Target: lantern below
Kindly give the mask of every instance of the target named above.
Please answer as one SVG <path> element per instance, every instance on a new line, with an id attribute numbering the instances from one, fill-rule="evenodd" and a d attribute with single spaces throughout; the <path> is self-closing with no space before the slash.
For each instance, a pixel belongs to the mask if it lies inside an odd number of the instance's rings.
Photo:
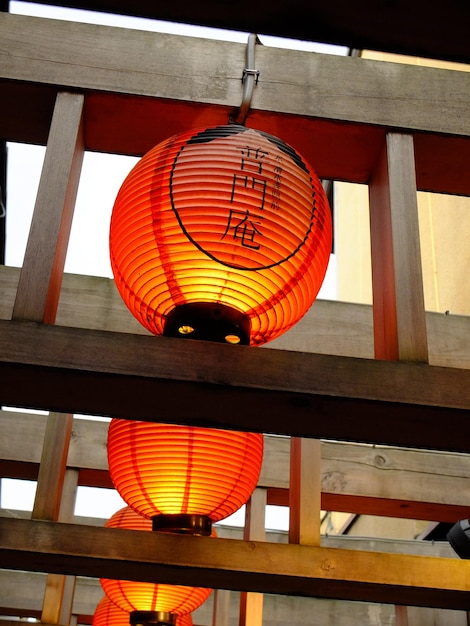
<path id="1" fill-rule="evenodd" d="M 178 617 L 170 613 L 158 612 L 149 613 L 145 612 L 135 612 L 129 613 L 121 609 L 105 595 L 98 604 L 93 617 L 92 626 L 127 626 L 131 625 L 154 626 L 192 626 L 193 622 L 190 614 L 183 615 Z"/>
<path id="2" fill-rule="evenodd" d="M 123 183 L 115 200 L 110 224 L 110 254 L 115 283 L 125 303 L 134 316 L 152 333 L 215 341 L 261 345 L 289 330 L 310 308 L 323 282 L 331 252 L 332 222 L 327 198 L 320 180 L 305 159 L 279 138 L 244 126 L 232 124 L 184 132 L 169 138 L 153 148 L 137 163 Z"/>
<path id="3" fill-rule="evenodd" d="M 178 617 L 191 613 L 206 601 L 212 590 L 207 588 L 109 579 L 100 579 L 101 585 L 107 597 L 122 610 L 131 614 L 131 624 L 155 624 L 160 622 L 166 626 L 174 626 Z M 123 528 L 131 530 L 151 531 L 151 521 L 137 514 L 128 507 L 124 507 L 115 513 L 106 523 L 106 527 L 113 528 Z"/>
<path id="4" fill-rule="evenodd" d="M 207 535 L 211 535 L 211 524 L 226 518 L 246 503 L 257 485 L 262 464 L 264 443 L 262 434 L 199 427 L 113 419 L 109 424 L 107 446 L 110 475 L 116 489 L 127 504 L 142 516 L 153 520 L 153 529 L 158 530 Z"/>

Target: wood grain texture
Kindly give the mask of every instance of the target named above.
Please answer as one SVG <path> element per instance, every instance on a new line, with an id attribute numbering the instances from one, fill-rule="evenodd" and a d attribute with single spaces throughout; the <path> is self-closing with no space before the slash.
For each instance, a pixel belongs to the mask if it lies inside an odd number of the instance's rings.
<path id="1" fill-rule="evenodd" d="M 243 537 L 245 541 L 266 541 L 265 521 L 267 498 L 267 489 L 257 487 L 254 491 L 246 506 L 245 525 Z M 262 626 L 263 620 L 264 596 L 260 593 L 248 591 L 242 591 L 240 595 L 240 603 L 239 626 Z"/>
<path id="2" fill-rule="evenodd" d="M 40 325 L 24 322 L 0 321 L 1 382 L 0 391 L 6 405 L 46 407 L 52 410 L 95 414 L 147 420 L 155 420 L 154 398 L 158 397 L 161 410 L 166 419 L 217 427 L 249 429 L 270 433 L 460 451 L 467 451 L 468 410 L 470 406 L 470 371 L 399 362 L 391 362 L 274 350 L 263 350 L 158 337 L 149 337 Z M 221 414 L 220 402 L 226 407 Z"/>
<path id="3" fill-rule="evenodd" d="M 329 510 L 363 513 L 396 517 L 452 522 L 470 515 L 469 500 L 470 458 L 466 455 L 324 441 L 322 445 L 322 509 Z M 0 416 L 0 474 L 6 477 L 36 480 L 41 452 L 40 442 L 45 429 L 46 416 L 1 411 Z M 107 423 L 92 420 L 74 419 L 68 461 L 69 466 L 77 469 L 80 485 L 112 487 L 108 471 L 106 453 Z M 290 450 L 289 439 L 265 435 L 265 452 L 259 486 L 267 489 L 268 503 L 286 506 L 289 502 L 289 464 Z"/>
<path id="4" fill-rule="evenodd" d="M 369 186 L 372 268 L 375 357 L 382 359 L 428 362 L 426 323 L 419 237 L 417 197 L 413 140 L 410 135 L 388 133 Z"/>
<path id="5" fill-rule="evenodd" d="M 372 601 L 468 610 L 470 606 L 470 563 L 454 558 L 425 557 L 296 545 L 183 536 L 81 526 L 40 521 L 0 518 L 0 556 L 4 567 L 14 569 L 41 570 L 45 568 L 54 573 L 74 573 L 78 575 L 123 578 L 131 580 L 154 581 L 156 577 L 164 583 L 189 585 L 203 582 L 209 586 L 236 590 L 247 589 L 259 592 Z M 88 546 L 94 546 L 92 554 Z"/>
<path id="6" fill-rule="evenodd" d="M 287 623 L 297 626 L 312 623 L 313 615 L 322 626 L 350 626 L 355 623 L 364 626 L 377 626 L 377 620 L 382 624 L 393 624 L 393 606 L 386 604 L 372 604 L 328 599 L 266 595 L 265 600 L 265 623 L 269 626 L 283 626 Z M 7 610 L 6 615 L 22 614 L 26 612 L 30 615 L 39 617 L 38 608 L 41 603 L 45 575 L 40 573 L 0 570 L 0 607 Z M 77 615 L 81 624 L 91 623 L 91 619 L 97 604 L 102 596 L 102 589 L 97 579 L 80 577 L 77 581 L 73 613 Z M 196 625 L 210 626 L 212 622 L 212 609 L 216 591 L 194 614 L 193 618 Z M 216 595 L 230 596 L 230 601 L 227 605 L 228 617 L 233 624 L 238 622 L 238 593 L 222 590 Z M 440 622 L 438 626 L 458 626 L 452 622 Z M 16 626 L 10 622 L 6 623 L 0 619 L 0 626 Z M 432 617 L 428 614 L 428 623 L 432 623 Z M 225 626 L 222 622 L 217 626 Z"/>
<path id="7" fill-rule="evenodd" d="M 241 2 L 236 13 L 229 7 L 213 0 L 204 0 L 196 6 L 191 2 L 184 0 L 177 5 L 157 5 L 150 0 L 136 0 L 132 4 L 124 0 L 72 0 L 67 6 L 195 24 L 200 24 L 249 32 L 265 33 L 318 42 L 333 43 L 358 49 L 369 48 L 413 55 L 453 59 L 463 62 L 470 62 L 470 56 L 465 43 L 465 25 L 470 18 L 468 6 L 456 0 L 451 0 L 446 6 L 446 11 L 442 12 L 442 5 L 435 0 L 417 0 L 410 6 L 395 4 L 374 4 L 361 0 L 352 7 L 346 0 L 340 0 L 333 6 L 327 2 L 317 1 L 313 3 L 302 0 L 295 2 L 295 15 L 281 2 L 268 2 L 261 0 L 254 2 Z M 441 18 L 436 21 L 436 14 Z M 45 4 L 52 4 L 51 0 Z"/>
<path id="8" fill-rule="evenodd" d="M 241 76 L 245 61 L 245 44 L 210 40 L 86 24 L 4 14 L 1 18 L 2 38 L 2 77 L 33 82 L 53 83 L 68 87 L 227 105 L 233 107 L 240 106 Z M 377 62 L 358 58 L 316 54 L 258 45 L 255 58 L 261 75 L 252 103 L 253 109 L 317 117 L 462 135 L 470 133 L 468 110 L 465 106 L 465 88 L 469 88 L 470 76 L 438 69 Z M 453 103 L 444 116 L 438 113 L 445 101 Z"/>
<path id="9" fill-rule="evenodd" d="M 311 545 L 320 545 L 321 483 L 321 442 L 316 439 L 306 439 L 291 437 L 290 454 L 289 510 L 289 542 Z"/>
<path id="10" fill-rule="evenodd" d="M 83 120 L 84 97 L 78 94 L 59 93 L 56 102 L 27 245 L 12 315 L 13 319 L 26 319 L 39 322 L 54 323 L 59 299 L 62 278 L 84 151 Z"/>
<path id="11" fill-rule="evenodd" d="M 264 347 L 307 352 L 366 358 L 373 358 L 372 306 L 336 301 L 316 300 L 307 314 L 287 333 Z M 128 311 L 118 293 L 113 280 L 99 277 L 64 274 L 56 324 L 67 326 L 140 334 L 149 334 Z M 430 364 L 470 369 L 470 317 L 427 312 L 426 321 L 429 349 Z M 0 319 L 10 320 L 19 276 L 19 268 L 0 267 Z"/>
<path id="12" fill-rule="evenodd" d="M 3 14 L 1 18 L 0 81 L 2 91 L 0 133 L 11 141 L 44 141 L 47 135 L 52 86 L 56 90 L 71 89 L 86 90 L 86 148 L 106 152 L 141 154 L 169 135 L 191 127 L 225 123 L 242 100 L 241 74 L 244 64 L 245 45 Z M 470 121 L 467 105 L 470 88 L 469 73 L 379 62 L 356 58 L 316 54 L 258 46 L 257 59 L 261 74 L 248 120 L 249 125 L 282 137 L 312 163 L 321 177 L 367 183 L 385 135 L 385 129 L 408 130 L 425 137 L 417 153 L 417 180 L 419 188 L 452 193 L 470 193 L 466 165 L 470 158 L 469 141 L 458 141 L 470 135 Z M 24 104 L 20 112 L 15 104 L 20 98 Z M 433 156 L 432 172 L 429 168 L 430 152 Z"/>

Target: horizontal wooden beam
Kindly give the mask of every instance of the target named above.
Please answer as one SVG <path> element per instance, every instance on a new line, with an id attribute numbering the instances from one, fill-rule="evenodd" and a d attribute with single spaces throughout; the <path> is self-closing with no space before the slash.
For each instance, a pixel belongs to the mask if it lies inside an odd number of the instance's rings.
<path id="1" fill-rule="evenodd" d="M 235 13 L 228 5 L 211 0 L 204 0 L 195 5 L 187 0 L 182 0 L 177 6 L 156 4 L 150 0 L 135 0 L 131 3 L 125 0 L 73 0 L 67 2 L 67 6 L 93 10 L 145 17 L 245 31 L 272 34 L 286 37 L 337 44 L 354 48 L 369 48 L 406 54 L 446 58 L 470 63 L 470 55 L 465 43 L 466 31 L 464 26 L 470 18 L 468 5 L 457 0 L 451 0 L 442 12 L 442 5 L 436 0 L 415 0 L 412 5 L 373 3 L 363 0 L 356 1 L 353 6 L 345 0 L 335 2 L 334 7 L 324 0 L 297 0 L 293 6 L 288 8 L 280 1 L 257 0 L 253 2 L 240 1 L 239 8 Z M 40 0 L 44 4 L 65 4 L 57 0 Z"/>
<path id="2" fill-rule="evenodd" d="M 321 623 L 333 620 L 335 624 L 346 623 L 367 626 L 376 626 L 378 618 L 381 624 L 391 623 L 394 605 L 361 603 L 338 600 L 303 597 L 296 597 L 294 602 L 271 595 L 266 595 L 264 601 L 266 622 L 273 626 L 277 624 L 282 626 L 288 622 L 307 623 L 313 613 Z M 0 612 L 5 615 L 40 617 L 46 577 L 44 573 L 7 570 L 0 570 Z M 443 557 L 452 556 L 452 551 L 448 544 L 443 543 L 416 541 L 371 541 L 341 537 L 322 537 L 322 547 L 335 547 L 345 549 L 357 549 Z M 90 623 L 97 604 L 103 595 L 99 581 L 93 578 L 78 577 L 74 600 L 73 613 L 78 616 L 79 624 Z M 193 615 L 195 623 L 208 625 L 212 623 L 212 595 Z M 231 592 L 230 614 L 236 621 L 239 612 L 238 593 Z M 241 529 L 219 528 L 219 536 L 230 538 L 241 538 Z M 278 535 L 268 531 L 268 541 L 279 542 Z M 11 626 L 1 622 L 0 626 Z"/>
<path id="3" fill-rule="evenodd" d="M 161 420 L 289 435 L 469 452 L 470 371 L 401 362 L 392 362 L 226 345 L 159 337 L 139 336 L 2 320 L 0 324 L 0 394 L 3 404 L 68 412 L 87 413 L 153 421 Z"/>
<path id="4" fill-rule="evenodd" d="M 241 77 L 245 62 L 245 44 L 233 43 L 5 14 L 1 14 L 2 46 L 0 50 L 0 135 L 12 141 L 45 142 L 51 115 L 55 91 L 65 89 L 85 91 L 85 144 L 87 149 L 118 153 L 141 154 L 166 137 L 187 128 L 226 123 L 240 105 L 242 96 Z M 470 184 L 466 175 L 470 154 L 470 122 L 467 107 L 470 91 L 470 73 L 379 62 L 357 58 L 318 54 L 258 46 L 255 60 L 261 74 L 246 124 L 276 135 L 280 134 L 312 163 L 320 177 L 364 183 L 368 180 L 384 137 L 385 129 L 415 132 L 416 180 L 419 189 L 470 195 Z"/>
<path id="5" fill-rule="evenodd" d="M 470 473 L 470 458 L 466 455 L 361 445 L 322 441 L 322 509 L 328 510 L 414 519 L 419 519 L 453 523 L 470 515 L 467 490 Z M 47 416 L 1 411 L 0 416 L 0 476 L 36 480 L 41 456 L 41 443 L 45 430 Z M 112 488 L 107 464 L 106 451 L 107 423 L 91 420 L 75 419 L 67 466 L 78 469 L 82 485 Z M 264 459 L 259 484 L 268 490 L 268 503 L 287 506 L 289 502 L 289 438 L 266 436 Z"/>
<path id="6" fill-rule="evenodd" d="M 0 518 L 0 558 L 4 568 L 41 571 L 45 569 L 53 573 L 147 581 L 159 580 L 164 583 L 190 585 L 283 594 L 393 603 L 470 610 L 470 563 L 456 559 L 381 553 L 289 544 L 282 544 L 161 534 L 27 520 Z"/>
<path id="7" fill-rule="evenodd" d="M 373 358 L 372 306 L 367 305 L 317 299 L 304 317 L 289 331 L 264 347 L 366 358 Z M 149 335 L 148 331 L 130 314 L 111 279 L 92 276 L 64 274 L 56 321 L 57 325 Z M 429 360 L 432 365 L 470 369 L 470 316 L 447 315 L 429 312 L 425 315 L 428 336 Z M 11 316 L 19 277 L 19 268 L 2 266 L 0 270 L 0 289 L 2 296 L 0 303 L 0 319 L 9 320 Z"/>

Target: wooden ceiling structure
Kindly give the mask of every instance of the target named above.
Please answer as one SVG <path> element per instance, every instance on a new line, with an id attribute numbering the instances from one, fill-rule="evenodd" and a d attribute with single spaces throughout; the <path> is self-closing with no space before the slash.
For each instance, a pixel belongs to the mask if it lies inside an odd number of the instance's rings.
<path id="1" fill-rule="evenodd" d="M 264 593 L 346 602 L 351 616 L 351 604 L 397 605 L 393 624 L 408 624 L 409 606 L 469 612 L 470 608 L 470 564 L 433 545 L 385 546 L 383 541 L 355 544 L 345 536 L 337 545 L 319 535 L 319 508 L 451 522 L 469 515 L 470 318 L 425 313 L 423 300 L 416 189 L 470 196 L 470 125 L 470 73 L 379 62 L 256 46 L 256 65 L 261 74 L 246 124 L 282 137 L 313 163 L 320 177 L 368 184 L 370 203 L 374 307 L 317 302 L 299 326 L 266 350 L 147 336 L 120 305 L 110 280 L 62 276 L 84 150 L 139 155 L 163 138 L 185 128 L 226 122 L 240 105 L 246 46 L 240 44 L 19 16 L 0 13 L 0 135 L 4 140 L 46 144 L 46 154 L 22 270 L 0 270 L 0 404 L 24 408 L 23 415 L 2 411 L 0 448 L 2 476 L 37 478 L 38 488 L 31 519 L 2 512 L 0 519 L 0 577 L 23 587 L 22 602 L 0 592 L 0 613 L 11 616 L 34 615 L 44 623 L 66 625 L 91 619 L 90 607 L 76 609 L 75 590 L 99 576 L 211 586 L 243 593 L 241 624 L 261 626 Z M 109 486 L 101 425 L 72 419 L 74 413 L 166 421 L 259 431 L 267 434 L 264 474 L 250 504 L 243 539 L 181 537 L 104 528 L 72 518 L 77 484 Z M 102 0 L 67 5 L 249 30 L 470 62 L 466 41 L 467 3 L 449 2 L 443 11 L 437 3 L 336 3 L 334 16 L 327 2 L 290 2 L 288 20 L 283 3 L 273 2 L 234 8 L 222 3 L 108 3 Z M 263 519 L 266 502 L 290 505 L 289 543 L 266 541 Z M 40 599 L 32 591 L 38 575 L 47 576 Z M 25 413 L 34 408 L 52 411 L 47 419 Z M 327 623 L 325 618 L 311 610 L 308 624 Z M 230 623 L 222 608 L 214 626 Z"/>

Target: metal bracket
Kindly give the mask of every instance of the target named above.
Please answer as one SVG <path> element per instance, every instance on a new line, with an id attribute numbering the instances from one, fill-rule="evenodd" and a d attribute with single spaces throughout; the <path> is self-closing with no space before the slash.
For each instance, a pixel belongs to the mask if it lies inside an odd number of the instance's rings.
<path id="1" fill-rule="evenodd" d="M 238 124 L 244 124 L 251 104 L 254 88 L 258 83 L 260 71 L 254 68 L 255 64 L 255 48 L 256 44 L 261 44 L 256 34 L 250 34 L 248 38 L 246 53 L 246 66 L 243 71 L 242 77 L 243 91 L 241 104 L 237 114 L 231 121 Z"/>

